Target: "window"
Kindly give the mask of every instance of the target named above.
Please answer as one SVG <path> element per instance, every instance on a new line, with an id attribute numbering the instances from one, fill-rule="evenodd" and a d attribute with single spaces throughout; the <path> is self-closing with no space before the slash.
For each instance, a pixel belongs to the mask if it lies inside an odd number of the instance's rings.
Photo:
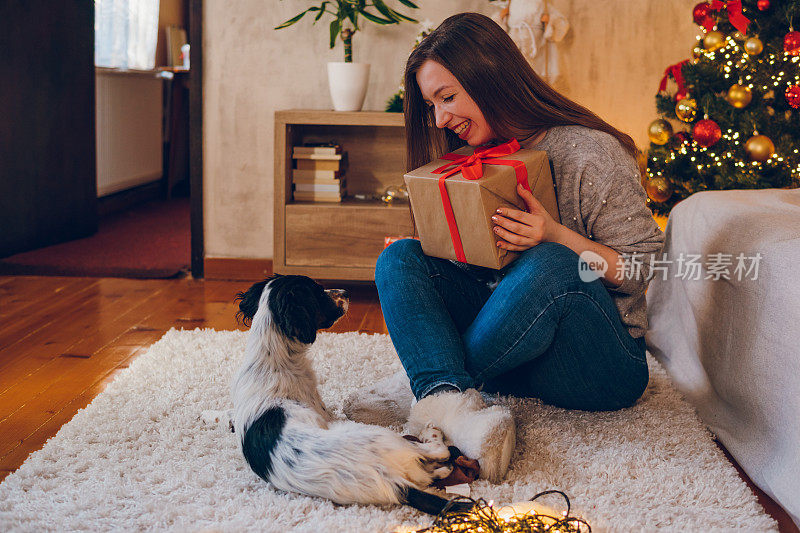
<path id="1" fill-rule="evenodd" d="M 95 65 L 101 67 L 146 70 L 154 69 L 159 15 L 159 0 L 95 0 Z"/>

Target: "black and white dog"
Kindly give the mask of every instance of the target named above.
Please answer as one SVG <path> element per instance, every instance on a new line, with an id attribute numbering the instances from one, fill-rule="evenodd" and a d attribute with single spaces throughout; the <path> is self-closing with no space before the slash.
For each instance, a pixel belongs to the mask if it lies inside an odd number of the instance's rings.
<path id="1" fill-rule="evenodd" d="M 275 275 L 238 294 L 239 310 L 237 316 L 250 326 L 243 363 L 232 383 L 233 411 L 233 426 L 246 460 L 255 473 L 279 489 L 325 498 L 340 504 L 407 504 L 427 513 L 438 514 L 449 501 L 424 491 L 434 480 L 447 477 L 452 468 L 442 464 L 451 457 L 440 430 L 428 426 L 419 437 L 423 442 L 415 443 L 386 428 L 333 419 L 326 410 L 317 388 L 316 377 L 306 353 L 320 329 L 329 328 L 347 312 L 348 301 L 345 290 L 327 290 L 306 276 Z"/>

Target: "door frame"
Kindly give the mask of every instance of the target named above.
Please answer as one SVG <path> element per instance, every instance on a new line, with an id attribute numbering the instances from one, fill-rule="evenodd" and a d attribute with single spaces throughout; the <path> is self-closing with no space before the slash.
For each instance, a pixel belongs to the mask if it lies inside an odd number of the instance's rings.
<path id="1" fill-rule="evenodd" d="M 189 166 L 191 217 L 191 273 L 194 278 L 204 278 L 204 241 L 203 218 L 203 130 L 202 79 L 202 0 L 190 0 L 190 35 L 191 57 L 189 101 L 189 149 L 190 161 Z"/>

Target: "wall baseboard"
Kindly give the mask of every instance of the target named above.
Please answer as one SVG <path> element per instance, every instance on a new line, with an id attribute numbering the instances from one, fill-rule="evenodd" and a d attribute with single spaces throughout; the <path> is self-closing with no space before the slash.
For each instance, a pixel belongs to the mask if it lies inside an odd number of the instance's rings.
<path id="1" fill-rule="evenodd" d="M 235 258 L 213 257 L 206 257 L 204 260 L 204 279 L 210 280 L 260 281 L 269 276 L 273 273 L 273 263 L 272 259 L 255 259 Z"/>
<path id="2" fill-rule="evenodd" d="M 163 180 L 154 182 L 98 198 L 97 208 L 98 212 L 98 216 L 103 216 L 129 209 L 133 207 L 148 202 L 164 199 L 164 185 Z"/>

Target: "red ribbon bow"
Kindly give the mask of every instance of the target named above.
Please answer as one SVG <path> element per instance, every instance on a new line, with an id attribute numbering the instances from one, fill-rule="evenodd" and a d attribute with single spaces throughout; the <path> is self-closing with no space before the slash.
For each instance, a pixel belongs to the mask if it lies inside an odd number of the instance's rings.
<path id="1" fill-rule="evenodd" d="M 667 85 L 668 77 L 673 77 L 677 83 L 678 89 L 677 94 L 686 93 L 685 88 L 685 81 L 682 72 L 683 65 L 688 64 L 689 60 L 687 59 L 667 68 L 661 81 L 659 87 L 659 92 L 664 91 Z"/>
<path id="2" fill-rule="evenodd" d="M 478 148 L 470 156 L 453 153 L 446 154 L 441 158 L 451 161 L 431 172 L 437 174 L 445 173 L 438 180 L 439 188 L 443 206 L 457 261 L 466 263 L 466 259 L 447 190 L 445 184 L 447 178 L 459 172 L 468 180 L 476 180 L 483 177 L 483 164 L 506 165 L 514 168 L 518 184 L 530 192 L 527 170 L 523 162 L 516 160 L 504 160 L 496 158 L 510 155 L 518 151 L 521 147 L 516 138 L 499 145 L 491 147 Z"/>
<path id="3" fill-rule="evenodd" d="M 710 12 L 715 11 L 727 10 L 730 23 L 738 30 L 742 33 L 746 35 L 750 20 L 742 14 L 742 4 L 741 0 L 732 0 L 728 1 L 716 0 L 712 0 L 710 4 Z M 715 24 L 714 18 L 709 14 L 703 19 L 702 24 L 707 31 L 712 31 Z"/>

